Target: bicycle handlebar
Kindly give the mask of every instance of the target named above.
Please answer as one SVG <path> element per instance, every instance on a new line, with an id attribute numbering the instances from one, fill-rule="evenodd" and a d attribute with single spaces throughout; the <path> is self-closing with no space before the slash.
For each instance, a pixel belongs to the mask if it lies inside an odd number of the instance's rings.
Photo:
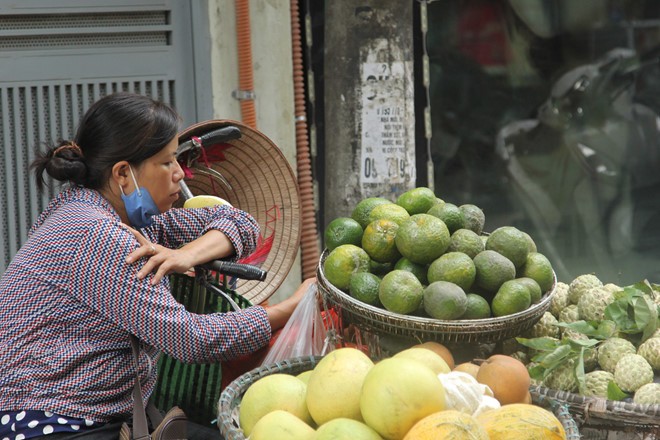
<path id="1" fill-rule="evenodd" d="M 267 275 L 267 271 L 253 265 L 217 260 L 200 265 L 203 269 L 215 271 L 225 275 L 238 277 L 242 279 L 264 281 Z"/>

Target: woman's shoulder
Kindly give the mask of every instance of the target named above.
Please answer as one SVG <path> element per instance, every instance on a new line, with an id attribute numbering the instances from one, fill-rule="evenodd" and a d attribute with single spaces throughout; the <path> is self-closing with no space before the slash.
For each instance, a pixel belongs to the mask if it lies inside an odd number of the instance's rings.
<path id="1" fill-rule="evenodd" d="M 77 230 L 101 229 L 111 231 L 123 232 L 120 226 L 120 218 L 110 203 L 96 191 L 78 187 L 66 188 L 52 200 L 48 206 L 41 214 L 31 229 L 30 234 L 42 229 L 48 229 L 54 233 L 73 233 Z"/>

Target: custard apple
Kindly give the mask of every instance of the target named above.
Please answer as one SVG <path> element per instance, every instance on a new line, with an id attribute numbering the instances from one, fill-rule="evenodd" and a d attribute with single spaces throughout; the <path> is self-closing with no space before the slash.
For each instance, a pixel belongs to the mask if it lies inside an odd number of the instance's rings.
<path id="1" fill-rule="evenodd" d="M 556 325 L 558 322 L 556 318 L 551 313 L 546 311 L 542 316 L 538 322 L 529 330 L 528 338 L 544 337 L 548 337 L 559 338 L 560 334 L 560 328 Z"/>
<path id="2" fill-rule="evenodd" d="M 575 322 L 579 320 L 579 314 L 578 307 L 576 304 L 572 304 L 564 308 L 560 313 L 559 320 L 560 322 L 569 323 Z"/>
<path id="3" fill-rule="evenodd" d="M 627 354 L 618 361 L 615 368 L 614 375 L 615 381 L 621 390 L 628 392 L 634 392 L 643 385 L 653 382 L 654 378 L 653 370 L 649 363 L 641 356 L 636 354 Z"/>
<path id="4" fill-rule="evenodd" d="M 602 287 L 603 283 L 596 276 L 592 274 L 584 274 L 577 277 L 569 284 L 569 288 L 568 292 L 569 296 L 569 300 L 571 304 L 577 304 L 580 297 L 588 290 L 594 287 Z"/>
<path id="5" fill-rule="evenodd" d="M 598 287 L 596 288 L 592 288 L 583 293 L 578 300 L 578 312 L 581 319 L 588 321 L 594 321 L 601 322 L 605 317 L 605 308 L 615 300 L 613 293 L 602 287 Z"/>
<path id="6" fill-rule="evenodd" d="M 617 363 L 624 355 L 631 354 L 636 354 L 635 346 L 629 341 L 622 338 L 615 337 L 605 340 L 598 348 L 598 363 L 601 368 L 614 374 Z"/>
<path id="7" fill-rule="evenodd" d="M 561 364 L 552 371 L 549 374 L 543 381 L 544 386 L 552 389 L 573 392 L 577 391 L 578 385 L 577 379 L 575 375 L 575 361 L 571 359 L 566 362 Z"/>
<path id="8" fill-rule="evenodd" d="M 551 300 L 549 309 L 552 314 L 558 319 L 561 311 L 570 304 L 568 296 L 568 284 L 561 282 L 556 283 L 555 291 Z"/>
<path id="9" fill-rule="evenodd" d="M 607 391 L 609 382 L 614 380 L 614 376 L 612 373 L 602 370 L 597 370 L 585 374 L 585 396 L 607 398 Z"/>
<path id="10" fill-rule="evenodd" d="M 623 288 L 613 283 L 608 283 L 604 285 L 603 288 L 613 294 L 623 290 Z"/>
<path id="11" fill-rule="evenodd" d="M 660 370 L 660 337 L 652 337 L 643 342 L 638 348 L 637 354 L 641 356 L 648 361 L 648 362 L 654 370 Z"/>
<path id="12" fill-rule="evenodd" d="M 635 393 L 633 397 L 633 402 L 637 404 L 660 404 L 660 383 L 649 383 L 640 387 Z"/>

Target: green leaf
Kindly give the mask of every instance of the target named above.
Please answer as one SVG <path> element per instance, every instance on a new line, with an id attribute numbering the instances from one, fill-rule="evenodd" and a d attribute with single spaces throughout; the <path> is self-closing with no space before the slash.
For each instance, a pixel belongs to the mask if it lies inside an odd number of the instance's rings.
<path id="1" fill-rule="evenodd" d="M 554 351 L 561 342 L 553 338 L 548 337 L 530 338 L 532 339 L 527 338 L 517 337 L 516 340 L 521 344 L 530 348 L 540 351 Z"/>
<path id="2" fill-rule="evenodd" d="M 531 378 L 537 380 L 541 381 L 544 377 L 545 367 L 544 367 L 540 365 L 536 365 L 528 369 Z"/>
<path id="3" fill-rule="evenodd" d="M 569 338 L 568 338 L 564 340 L 567 341 L 571 346 L 577 353 L 583 347 L 587 348 L 592 347 L 602 342 L 596 339 L 589 339 L 583 340 L 585 339 L 577 340 Z"/>
<path id="4" fill-rule="evenodd" d="M 567 344 L 558 346 L 554 351 L 547 353 L 542 354 L 541 359 L 536 360 L 536 356 L 534 361 L 538 362 L 546 368 L 551 370 L 553 369 L 566 360 L 571 353 L 571 346 Z"/>
<path id="5" fill-rule="evenodd" d="M 612 400 L 616 401 L 626 399 L 629 395 L 622 391 L 619 387 L 614 381 L 609 381 L 607 389 L 607 396 L 608 400 Z"/>
<path id="6" fill-rule="evenodd" d="M 568 323 L 560 322 L 555 325 L 562 327 L 590 336 L 596 334 L 597 330 L 593 325 L 586 321 L 582 320 L 574 322 Z"/>
<path id="7" fill-rule="evenodd" d="M 584 360 L 585 347 L 582 347 L 578 356 L 577 361 L 575 365 L 575 374 L 578 384 L 579 393 L 582 395 L 585 395 L 586 389 L 585 379 Z"/>
<path id="8" fill-rule="evenodd" d="M 643 281 L 638 282 L 628 287 L 635 289 L 642 292 L 642 293 L 650 295 L 652 294 L 653 290 L 652 286 L 649 284 L 647 280 L 643 280 Z"/>

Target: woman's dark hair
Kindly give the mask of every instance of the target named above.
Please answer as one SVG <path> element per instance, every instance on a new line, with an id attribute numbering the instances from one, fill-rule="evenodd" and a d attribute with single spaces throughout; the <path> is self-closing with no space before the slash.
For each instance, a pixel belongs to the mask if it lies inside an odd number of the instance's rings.
<path id="1" fill-rule="evenodd" d="M 94 103 L 83 116 L 73 141 L 62 141 L 35 159 L 31 166 L 35 171 L 38 187 L 42 188 L 45 183 L 43 173 L 45 171 L 56 180 L 67 181 L 92 189 L 100 189 L 107 183 L 114 163 L 124 160 L 136 166 L 146 159 L 158 153 L 177 135 L 180 119 L 175 110 L 166 104 L 141 95 L 121 92 L 103 97 Z"/>

